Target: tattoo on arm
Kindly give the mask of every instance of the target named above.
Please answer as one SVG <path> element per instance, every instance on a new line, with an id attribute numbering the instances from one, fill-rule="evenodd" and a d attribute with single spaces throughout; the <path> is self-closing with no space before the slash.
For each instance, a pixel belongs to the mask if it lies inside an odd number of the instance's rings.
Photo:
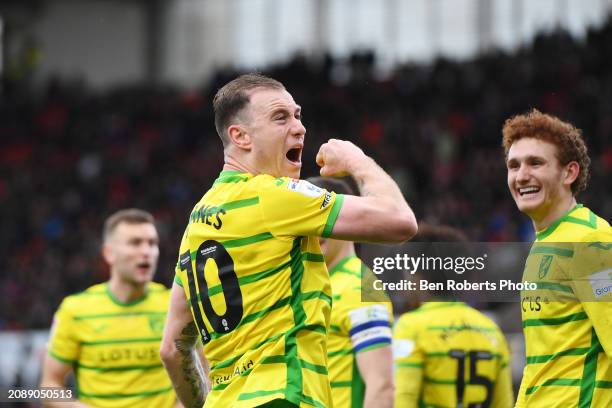
<path id="1" fill-rule="evenodd" d="M 198 338 L 198 332 L 193 320 L 184 327 L 179 338 L 175 340 L 175 346 L 180 355 L 180 363 L 184 380 L 188 384 L 192 398 L 192 403 L 186 408 L 194 407 L 201 408 L 204 402 L 208 390 L 206 385 L 204 373 L 196 353 L 195 348 Z"/>

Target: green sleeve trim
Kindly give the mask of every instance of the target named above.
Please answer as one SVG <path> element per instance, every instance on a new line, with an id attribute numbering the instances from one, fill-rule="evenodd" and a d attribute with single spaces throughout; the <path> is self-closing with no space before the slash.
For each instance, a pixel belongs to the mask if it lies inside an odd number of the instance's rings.
<path id="1" fill-rule="evenodd" d="M 344 201 L 344 194 L 337 194 L 336 199 L 333 204 L 328 217 L 326 224 L 322 233 L 322 237 L 327 238 L 331 235 L 334 226 L 336 222 Z"/>
<path id="2" fill-rule="evenodd" d="M 70 359 L 64 358 L 51 351 L 49 351 L 48 354 L 52 357 L 60 362 L 67 364 L 72 365 L 76 364 L 78 362 L 76 360 L 72 360 Z"/>
<path id="3" fill-rule="evenodd" d="M 183 285 L 181 280 L 179 276 L 177 275 L 175 275 L 174 280 L 173 279 L 174 283 L 175 283 L 182 288 L 183 288 Z"/>
<path id="4" fill-rule="evenodd" d="M 388 341 L 382 341 L 379 343 L 373 344 L 369 346 L 359 350 L 354 354 L 361 354 L 365 352 L 392 345 L 390 340 Z"/>

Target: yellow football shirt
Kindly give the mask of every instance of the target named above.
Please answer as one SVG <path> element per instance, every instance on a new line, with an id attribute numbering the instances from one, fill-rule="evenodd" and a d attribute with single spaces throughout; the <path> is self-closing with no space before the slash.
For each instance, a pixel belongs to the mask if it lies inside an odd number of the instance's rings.
<path id="1" fill-rule="evenodd" d="M 66 297 L 56 312 L 48 349 L 50 355 L 60 361 L 73 365 L 77 384 L 77 396 L 80 401 L 95 407 L 171 407 L 176 400 L 172 385 L 161 362 L 159 351 L 169 300 L 169 290 L 160 284 L 151 283 L 145 296 L 129 303 L 123 303 L 115 299 L 110 292 L 107 283 L 95 285 L 80 293 Z"/>
<path id="2" fill-rule="evenodd" d="M 521 291 L 522 322 L 526 346 L 526 362 L 516 407 L 532 408 L 549 407 L 597 407 L 612 406 L 612 303 L 611 252 L 612 231 L 607 222 L 582 205 L 578 205 L 545 230 L 537 233 L 535 242 L 527 259 L 523 279 L 538 283 L 538 291 Z"/>
<path id="3" fill-rule="evenodd" d="M 183 287 L 204 345 L 204 353 L 210 364 L 211 392 L 207 395 L 206 406 L 253 407 L 281 398 L 299 406 L 331 406 L 331 392 L 328 379 L 326 346 L 332 299 L 328 272 L 316 237 L 330 235 L 341 207 L 343 196 L 325 191 L 305 181 L 229 171 L 223 171 L 212 187 L 194 207 L 181 243 L 176 282 Z"/>
<path id="4" fill-rule="evenodd" d="M 477 310 L 461 302 L 431 302 L 424 304 L 414 311 L 404 314 L 400 317 L 394 330 L 393 340 L 395 367 L 395 407 L 410 408 L 423 407 L 450 408 L 475 406 L 485 408 L 501 408 L 512 407 L 513 397 L 508 347 L 501 331 L 493 321 Z"/>
<path id="5" fill-rule="evenodd" d="M 391 344 L 392 339 L 391 326 L 393 316 L 391 304 L 387 297 L 387 302 L 362 302 L 361 291 L 362 284 L 361 279 L 364 273 L 373 274 L 356 256 L 350 256 L 340 261 L 330 272 L 333 297 L 333 302 L 328 343 L 329 375 L 332 391 L 334 407 L 362 407 L 365 393 L 365 385 L 358 369 L 356 361 L 356 354 Z"/>

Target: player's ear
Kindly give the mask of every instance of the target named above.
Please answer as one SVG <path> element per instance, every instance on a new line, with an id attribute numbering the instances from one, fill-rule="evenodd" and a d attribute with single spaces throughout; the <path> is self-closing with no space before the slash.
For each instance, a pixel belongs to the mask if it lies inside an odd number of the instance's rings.
<path id="1" fill-rule="evenodd" d="M 579 165 L 576 161 L 572 161 L 566 165 L 564 170 L 563 173 L 563 184 L 570 186 L 577 178 L 579 174 L 580 170 L 580 166 Z"/>
<path id="2" fill-rule="evenodd" d="M 240 125 L 236 124 L 237 125 L 230 125 L 227 129 L 227 134 L 229 139 L 231 143 L 241 149 L 247 150 L 251 150 L 251 137 L 244 127 Z"/>
<path id="3" fill-rule="evenodd" d="M 102 255 L 104 259 L 108 264 L 112 264 L 114 260 L 114 252 L 112 247 L 108 242 L 104 242 L 101 249 Z"/>

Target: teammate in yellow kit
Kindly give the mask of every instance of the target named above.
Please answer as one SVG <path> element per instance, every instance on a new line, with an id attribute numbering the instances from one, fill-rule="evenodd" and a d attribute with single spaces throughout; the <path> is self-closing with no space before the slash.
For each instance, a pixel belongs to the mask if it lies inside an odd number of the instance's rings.
<path id="1" fill-rule="evenodd" d="M 55 315 L 48 351 L 43 367 L 41 387 L 63 387 L 66 375 L 74 370 L 76 377 L 78 402 L 74 405 L 106 407 L 171 407 L 177 400 L 159 356 L 159 350 L 169 299 L 169 290 L 161 284 L 151 282 L 156 269 L 159 254 L 157 233 L 152 215 L 137 208 L 117 211 L 105 221 L 103 241 L 103 255 L 110 268 L 110 281 L 93 286 L 80 293 L 66 297 Z M 65 407 L 65 403 L 48 402 L 48 406 Z"/>
<path id="2" fill-rule="evenodd" d="M 491 319 L 465 303 L 444 299 L 445 293 L 418 292 L 422 297 L 420 307 L 401 316 L 394 329 L 393 342 L 395 366 L 395 407 L 401 408 L 432 407 L 455 407 L 510 408 L 513 403 L 513 395 L 508 346 L 500 329 Z M 464 241 L 463 234 L 453 228 L 421 225 L 420 230 L 413 240 L 427 242 Z M 442 282 L 447 278 L 439 271 L 428 271 L 426 276 L 429 281 Z"/>
<path id="3" fill-rule="evenodd" d="M 367 197 L 345 196 L 328 192 L 299 179 L 305 132 L 301 119 L 301 109 L 280 82 L 257 74 L 248 74 L 237 78 L 220 89 L 214 99 L 215 124 L 224 146 L 224 167 L 218 179 L 194 208 L 183 237 L 162 348 L 162 357 L 180 399 L 187 406 L 200 406 L 206 399 L 206 406 L 249 407 L 271 404 L 278 406 L 331 406 L 331 391 L 328 379 L 326 346 L 332 300 L 330 283 L 317 238 L 321 236 L 376 241 L 404 241 L 416 232 L 416 219 L 396 184 L 375 162 L 349 141 L 331 140 L 321 146 L 316 159 L 324 176 L 351 173 Z M 193 345 L 199 335 L 203 339 L 205 355 L 210 364 L 210 392 L 206 397 L 206 381 L 194 367 Z"/>
<path id="4" fill-rule="evenodd" d="M 389 408 L 393 406 L 393 364 L 391 343 L 392 339 L 391 327 L 393 315 L 390 299 L 385 295 L 386 301 L 378 302 L 362 302 L 362 274 L 374 275 L 356 255 L 354 242 L 349 241 L 320 238 L 321 247 L 330 275 L 333 298 L 331 321 L 328 341 L 329 375 L 332 391 L 333 406 L 337 408 L 365 407 Z M 308 179 L 315 185 L 337 193 L 357 195 L 357 193 L 345 180 L 317 177 Z"/>
<path id="5" fill-rule="evenodd" d="M 576 195 L 587 187 L 590 160 L 580 130 L 556 117 L 534 110 L 526 114 L 516 116 L 506 121 L 503 130 L 503 145 L 506 156 L 508 186 L 519 210 L 530 216 L 536 230 L 536 240 L 525 263 L 524 280 L 538 283 L 538 291 L 522 291 L 521 296 L 522 320 L 526 345 L 526 363 L 516 406 L 529 408 L 552 407 L 597 407 L 612 406 L 612 297 L 608 289 L 612 287 L 610 253 L 611 230 L 608 222 L 576 202 Z"/>

